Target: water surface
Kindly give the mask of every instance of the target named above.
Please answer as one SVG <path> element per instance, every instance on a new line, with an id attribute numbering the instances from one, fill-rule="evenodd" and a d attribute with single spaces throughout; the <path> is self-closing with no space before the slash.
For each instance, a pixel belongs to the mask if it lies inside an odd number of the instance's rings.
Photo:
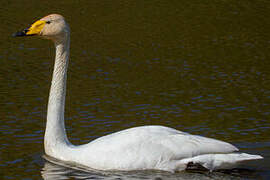
<path id="1" fill-rule="evenodd" d="M 236 1 L 212 0 L 202 2 L 197 0 L 183 1 L 116 1 L 67 1 L 60 2 L 49 0 L 43 2 L 28 0 L 23 1 L 16 0 L 0 2 L 0 106 L 0 179 L 37 179 L 44 177 L 47 168 L 55 165 L 43 160 L 43 139 L 46 117 L 46 108 L 53 65 L 54 51 L 53 44 L 48 41 L 33 37 L 29 38 L 12 38 L 11 34 L 26 27 L 36 20 L 50 13 L 58 13 L 65 16 L 71 27 L 71 59 L 69 68 L 66 109 L 66 121 L 67 131 L 70 141 L 75 144 L 86 143 L 98 137 L 130 127 L 153 124 L 169 126 L 184 131 L 230 142 L 245 152 L 259 154 L 265 157 L 264 160 L 251 163 L 242 168 L 251 169 L 254 178 L 270 178 L 270 68 L 269 54 L 270 4 L 267 0 L 254 1 L 244 0 Z M 182 178 L 183 174 L 170 174 L 162 172 L 142 172 L 147 178 L 161 177 Z M 81 172 L 56 165 L 56 175 L 61 175 L 61 171 L 68 178 L 74 178 L 73 175 Z M 210 177 L 207 175 L 193 172 L 186 174 L 199 178 Z M 139 180 L 141 177 L 140 173 L 130 173 L 118 178 L 125 178 L 131 175 Z M 238 177 L 219 173 L 217 179 Z M 240 178 L 250 178 L 243 173 Z M 113 174 L 105 178 L 117 178 Z"/>

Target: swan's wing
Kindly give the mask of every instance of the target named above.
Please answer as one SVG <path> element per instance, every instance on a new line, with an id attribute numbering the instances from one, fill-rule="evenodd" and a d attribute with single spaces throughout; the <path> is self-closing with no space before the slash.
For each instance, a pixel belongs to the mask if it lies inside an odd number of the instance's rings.
<path id="1" fill-rule="evenodd" d="M 88 154 L 86 158 L 84 156 L 85 164 L 91 167 L 95 167 L 99 169 L 111 169 L 113 166 L 116 169 L 156 169 L 159 167 L 168 167 L 168 162 L 178 161 L 182 159 L 189 158 L 203 154 L 224 153 L 228 153 L 239 150 L 235 147 L 228 143 L 213 139 L 189 134 L 170 128 L 159 126 L 145 126 L 128 129 L 99 138 L 89 144 L 79 147 L 81 154 Z"/>
<path id="2" fill-rule="evenodd" d="M 162 138 L 158 143 L 174 153 L 175 155 L 174 159 L 180 159 L 188 157 L 193 157 L 198 155 L 207 154 L 226 153 L 230 153 L 238 150 L 236 147 L 230 144 L 223 141 L 218 140 L 195 135 L 187 134 L 174 134 Z"/>

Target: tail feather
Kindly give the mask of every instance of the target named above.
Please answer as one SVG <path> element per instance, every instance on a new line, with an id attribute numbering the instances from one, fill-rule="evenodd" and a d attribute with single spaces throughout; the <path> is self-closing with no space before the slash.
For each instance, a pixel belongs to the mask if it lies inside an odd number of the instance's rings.
<path id="1" fill-rule="evenodd" d="M 259 155 L 252 155 L 244 153 L 231 153 L 227 154 L 209 154 L 199 155 L 191 158 L 187 158 L 180 161 L 180 164 L 186 164 L 190 163 L 199 164 L 206 168 L 210 170 L 210 171 L 220 169 L 229 169 L 233 168 L 243 161 L 247 161 L 254 160 L 263 159 L 263 157 Z"/>

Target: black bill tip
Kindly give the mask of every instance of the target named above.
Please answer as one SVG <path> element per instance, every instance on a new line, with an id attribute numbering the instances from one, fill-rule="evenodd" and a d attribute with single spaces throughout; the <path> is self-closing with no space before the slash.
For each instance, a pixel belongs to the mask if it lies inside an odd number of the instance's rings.
<path id="1" fill-rule="evenodd" d="M 29 36 L 26 34 L 28 31 L 28 29 L 25 29 L 25 30 L 17 32 L 11 35 L 14 37 L 16 37 Z"/>

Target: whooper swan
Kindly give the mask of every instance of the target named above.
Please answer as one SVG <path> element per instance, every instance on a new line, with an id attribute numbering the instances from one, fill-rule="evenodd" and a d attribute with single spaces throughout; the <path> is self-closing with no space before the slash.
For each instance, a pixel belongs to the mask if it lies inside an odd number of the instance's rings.
<path id="1" fill-rule="evenodd" d="M 250 160 L 262 159 L 262 156 L 243 153 L 235 153 L 239 149 L 228 143 L 213 139 L 186 133 L 168 127 L 158 126 L 145 126 L 132 128 L 101 137 L 87 144 L 76 146 L 71 144 L 68 139 L 66 134 L 64 122 L 64 112 L 66 88 L 67 69 L 69 57 L 70 37 L 70 29 L 63 16 L 56 14 L 51 14 L 33 23 L 31 27 L 19 32 L 15 33 L 15 36 L 32 36 L 37 35 L 53 41 L 56 48 L 56 53 L 55 62 L 49 97 L 47 115 L 47 119 L 44 144 L 46 155 L 57 159 L 63 161 L 74 163 L 100 170 L 144 170 L 149 169 L 162 170 L 174 172 L 186 169 L 189 164 L 198 164 L 210 170 L 230 168 L 240 162 Z"/>

